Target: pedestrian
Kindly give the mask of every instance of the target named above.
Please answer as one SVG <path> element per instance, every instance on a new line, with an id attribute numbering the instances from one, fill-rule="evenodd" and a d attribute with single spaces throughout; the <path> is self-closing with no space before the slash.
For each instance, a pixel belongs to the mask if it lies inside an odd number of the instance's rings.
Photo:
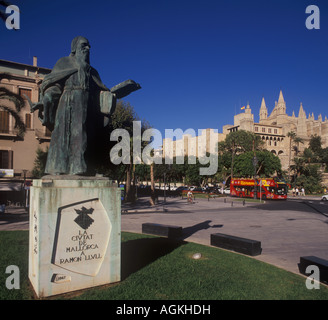
<path id="1" fill-rule="evenodd" d="M 191 190 L 189 190 L 187 194 L 187 200 L 188 204 L 190 201 L 192 204 L 192 198 L 193 194 Z"/>
<path id="2" fill-rule="evenodd" d="M 295 187 L 293 187 L 292 192 L 294 198 L 295 196 Z"/>
<path id="3" fill-rule="evenodd" d="M 304 187 L 302 187 L 301 192 L 302 196 L 305 196 L 305 191 Z"/>
<path id="4" fill-rule="evenodd" d="M 295 190 L 296 196 L 300 195 L 299 194 L 299 190 L 297 186 Z"/>

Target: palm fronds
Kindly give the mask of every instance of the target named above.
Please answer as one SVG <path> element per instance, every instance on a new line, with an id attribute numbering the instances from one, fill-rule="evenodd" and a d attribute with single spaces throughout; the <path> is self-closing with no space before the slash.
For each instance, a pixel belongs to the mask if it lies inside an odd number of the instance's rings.
<path id="1" fill-rule="evenodd" d="M 24 99 L 19 95 L 14 93 L 7 89 L 3 87 L 0 87 L 0 109 L 1 109 L 9 113 L 14 119 L 15 123 L 14 128 L 19 130 L 18 131 L 18 135 L 22 137 L 26 130 L 26 127 L 24 122 L 19 113 L 22 109 L 24 107 L 25 103 Z M 9 107 L 7 104 L 4 104 L 4 101 L 9 101 L 13 103 L 14 107 L 14 108 Z"/>

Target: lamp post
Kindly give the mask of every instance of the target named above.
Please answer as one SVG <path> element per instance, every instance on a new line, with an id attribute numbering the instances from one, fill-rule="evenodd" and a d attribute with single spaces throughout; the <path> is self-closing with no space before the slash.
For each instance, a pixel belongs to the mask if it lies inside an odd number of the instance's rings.
<path id="1" fill-rule="evenodd" d="M 164 172 L 164 203 L 166 203 L 166 172 Z"/>
<path id="2" fill-rule="evenodd" d="M 254 199 L 258 198 L 257 197 L 257 192 L 256 177 L 256 170 L 258 162 L 258 160 L 256 156 L 257 155 L 254 155 L 253 159 L 252 163 L 253 161 L 254 173 Z"/>
<path id="3" fill-rule="evenodd" d="M 24 175 L 23 189 L 24 187 L 23 192 L 23 198 L 24 208 L 26 208 L 27 204 L 26 197 L 27 193 L 26 186 L 26 174 L 28 170 L 24 169 L 22 170 Z"/>
<path id="4" fill-rule="evenodd" d="M 163 174 L 164 178 L 164 205 L 166 202 L 166 174 L 168 170 L 169 173 L 169 185 L 171 181 L 170 177 L 172 176 L 170 176 L 171 164 L 167 164 L 169 165 L 165 165 L 164 169 L 165 169 Z"/>

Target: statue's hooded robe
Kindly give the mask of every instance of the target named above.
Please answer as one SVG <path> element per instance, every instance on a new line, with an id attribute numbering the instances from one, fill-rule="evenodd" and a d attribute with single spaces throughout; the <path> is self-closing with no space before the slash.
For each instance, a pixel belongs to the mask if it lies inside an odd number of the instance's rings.
<path id="1" fill-rule="evenodd" d="M 40 92 L 40 101 L 43 105 L 43 117 L 42 122 L 46 127 L 52 131 L 51 141 L 48 154 L 45 172 L 49 174 L 87 174 L 90 168 L 88 161 L 97 157 L 97 149 L 100 148 L 97 144 L 101 138 L 101 131 L 104 126 L 104 116 L 109 116 L 114 110 L 114 103 L 111 111 L 108 107 L 106 111 L 100 109 L 100 93 L 110 91 L 102 82 L 97 71 L 89 65 L 82 67 L 77 64 L 74 56 L 69 56 L 60 59 L 56 64 L 51 73 L 46 76 L 43 81 Z"/>

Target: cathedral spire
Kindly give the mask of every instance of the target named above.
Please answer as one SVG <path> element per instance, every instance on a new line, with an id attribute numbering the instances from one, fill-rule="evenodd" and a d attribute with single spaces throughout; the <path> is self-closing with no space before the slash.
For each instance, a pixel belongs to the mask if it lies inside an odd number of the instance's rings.
<path id="1" fill-rule="evenodd" d="M 262 120 L 267 119 L 268 113 L 267 107 L 266 106 L 264 96 L 262 99 L 260 110 L 260 120 Z"/>
<path id="2" fill-rule="evenodd" d="M 302 102 L 301 104 L 300 102 L 300 107 L 298 116 L 297 125 L 297 132 L 296 132 L 299 137 L 306 137 L 307 135 L 307 123 L 306 114 L 303 108 Z"/>
<path id="3" fill-rule="evenodd" d="M 283 95 L 281 90 L 280 89 L 279 100 L 278 98 L 278 103 L 285 103 Z"/>
<path id="4" fill-rule="evenodd" d="M 276 110 L 277 108 L 277 110 L 276 114 L 278 115 L 282 115 L 286 114 L 286 105 L 281 89 L 280 92 L 278 102 L 275 108 Z"/>
<path id="5" fill-rule="evenodd" d="M 300 107 L 298 117 L 301 118 L 306 118 L 306 115 L 302 105 L 302 103 L 300 103 Z"/>

